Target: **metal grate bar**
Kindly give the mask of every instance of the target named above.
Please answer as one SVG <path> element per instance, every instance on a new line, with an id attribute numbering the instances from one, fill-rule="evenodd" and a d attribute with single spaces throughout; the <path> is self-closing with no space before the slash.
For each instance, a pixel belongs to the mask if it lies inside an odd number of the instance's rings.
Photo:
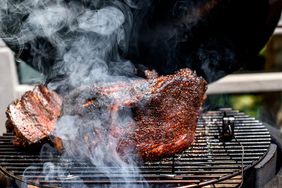
<path id="1" fill-rule="evenodd" d="M 167 158 L 160 161 L 146 163 L 139 167 L 140 172 L 149 185 L 165 185 L 189 187 L 195 187 L 199 186 L 210 187 L 237 187 L 242 181 L 241 173 L 242 165 L 244 169 L 250 168 L 262 159 L 269 147 L 271 139 L 268 130 L 258 121 L 253 118 L 246 115 L 230 109 L 222 109 L 218 111 L 210 111 L 202 114 L 199 119 L 196 134 L 196 140 L 187 150 L 171 158 Z M 34 167 L 25 172 L 25 178 L 32 184 L 38 183 L 42 186 L 58 186 L 83 183 L 91 187 L 98 185 L 106 185 L 110 184 L 117 185 L 123 184 L 138 185 L 144 183 L 144 180 L 139 180 L 134 173 L 126 175 L 127 177 L 120 173 L 118 168 L 112 168 L 108 167 L 98 168 L 84 161 L 80 161 L 74 162 L 70 160 L 61 160 L 56 157 L 50 159 L 48 155 L 41 155 L 37 152 L 27 151 L 14 147 L 11 141 L 14 136 L 10 133 L 5 133 L 0 138 L 0 166 L 5 173 L 15 178 L 19 179 L 23 178 L 23 173 L 27 167 Z M 220 137 L 220 132 L 222 124 L 222 117 L 223 111 L 235 117 L 235 139 L 229 141 L 223 142 Z M 52 161 L 62 166 L 67 173 L 65 177 L 58 177 L 55 172 L 49 174 L 47 182 L 42 172 L 44 163 Z M 104 175 L 105 170 L 113 172 L 110 175 Z M 244 148 L 244 156 L 242 156 L 242 145 Z"/>

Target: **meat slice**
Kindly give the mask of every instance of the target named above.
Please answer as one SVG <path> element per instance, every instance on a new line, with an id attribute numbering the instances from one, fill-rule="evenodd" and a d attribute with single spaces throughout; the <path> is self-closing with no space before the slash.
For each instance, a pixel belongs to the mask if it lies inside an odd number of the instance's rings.
<path id="1" fill-rule="evenodd" d="M 31 91 L 26 92 L 21 98 L 22 99 L 16 101 L 9 105 L 6 111 L 7 120 L 6 125 L 7 129 L 15 134 L 15 138 L 13 140 L 13 144 L 17 146 L 26 146 L 40 142 L 48 138 L 50 133 L 54 131 L 57 119 L 60 115 L 61 111 L 62 100 L 60 96 L 54 92 L 49 90 L 43 85 L 38 85 Z"/>
<path id="2" fill-rule="evenodd" d="M 62 104 L 60 97 L 53 92 L 42 86 L 37 86 L 33 92 L 28 92 L 19 100 L 15 102 L 8 107 L 7 113 L 9 128 L 13 130 L 20 141 L 25 145 L 34 143 L 49 135 L 54 129 L 56 120 L 60 115 L 61 107 L 63 115 L 77 115 L 87 121 L 87 117 L 94 118 L 88 114 L 104 111 L 110 112 L 104 131 L 94 130 L 101 142 L 111 144 L 112 140 L 118 140 L 115 149 L 124 160 L 137 156 L 147 160 L 155 160 L 178 153 L 189 147 L 194 140 L 197 121 L 200 108 L 204 102 L 206 87 L 206 81 L 188 69 L 183 69 L 172 75 L 162 76 L 145 80 L 136 80 L 129 82 L 118 82 L 109 84 L 106 86 L 98 86 L 77 88 L 67 96 L 65 96 Z M 124 110 L 131 112 L 133 121 L 123 126 L 118 125 L 118 119 Z M 55 145 L 58 150 L 62 150 L 64 147 L 60 137 L 53 140 Z M 98 140 L 91 140 L 91 143 L 100 144 Z M 40 95 L 43 88 L 45 93 Z M 48 95 L 48 99 L 40 99 L 41 97 L 46 98 Z M 53 109 L 51 113 L 49 109 Z"/>

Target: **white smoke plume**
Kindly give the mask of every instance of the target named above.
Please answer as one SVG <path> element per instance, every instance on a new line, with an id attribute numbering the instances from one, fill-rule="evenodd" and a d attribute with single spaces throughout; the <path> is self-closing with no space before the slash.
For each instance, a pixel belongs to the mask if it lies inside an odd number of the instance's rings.
<path id="1" fill-rule="evenodd" d="M 127 50 L 132 28 L 132 9 L 142 9 L 147 1 L 113 0 L 109 1 L 99 0 L 80 1 L 56 0 L 1 0 L 0 5 L 0 36 L 11 46 L 18 46 L 17 55 L 24 52 L 28 47 L 32 53 L 36 53 L 50 61 L 41 61 L 42 58 L 33 57 L 32 64 L 42 70 L 48 78 L 55 78 L 62 74 L 64 79 L 57 81 L 51 81 L 48 86 L 59 91 L 61 95 L 68 96 L 73 88 L 98 86 L 112 81 L 129 81 L 134 79 L 135 67 L 127 60 L 121 58 L 120 53 Z M 143 179 L 133 159 L 124 162 L 115 150 L 119 139 L 109 136 L 109 119 L 111 112 L 102 109 L 90 112 L 82 116 L 75 114 L 65 114 L 59 119 L 54 136 L 59 137 L 63 140 L 64 150 L 61 160 L 71 158 L 78 162 L 87 161 L 98 167 L 114 167 L 118 169 L 125 181 L 128 175 L 135 176 L 138 181 Z M 41 174 L 47 180 L 54 176 L 65 180 L 70 174 L 60 165 L 63 163 L 49 162 L 44 164 Z M 120 117 L 115 117 L 117 126 L 134 125 L 130 111 Z M 42 156 L 52 158 L 54 149 L 45 145 L 42 149 Z M 30 170 L 37 167 L 28 167 L 23 175 L 27 181 Z M 103 169 L 102 173 L 111 178 L 112 171 Z M 54 62 L 49 66 L 45 64 L 52 60 Z M 50 51 L 55 53 L 50 58 Z M 49 43 L 41 42 L 41 38 Z M 99 143 L 94 143 L 99 139 Z M 69 185 L 66 187 L 76 187 Z M 139 186 L 148 186 L 144 184 Z M 82 184 L 81 186 L 88 187 Z"/>

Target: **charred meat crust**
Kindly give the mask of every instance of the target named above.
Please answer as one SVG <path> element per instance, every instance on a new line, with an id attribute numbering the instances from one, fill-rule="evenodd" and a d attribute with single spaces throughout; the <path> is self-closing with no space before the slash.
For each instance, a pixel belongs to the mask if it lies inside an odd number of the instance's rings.
<path id="1" fill-rule="evenodd" d="M 124 134 L 121 138 L 117 149 L 119 153 L 122 153 L 122 156 L 136 152 L 138 156 L 146 160 L 157 160 L 165 156 L 167 157 L 177 153 L 181 152 L 190 146 L 194 140 L 197 121 L 200 108 L 202 106 L 206 89 L 206 83 L 202 78 L 198 77 L 188 69 L 184 69 L 173 75 L 162 77 L 152 80 L 150 84 L 150 91 L 145 92 L 144 96 L 149 96 L 143 104 L 142 102 L 142 108 L 139 104 L 132 108 L 134 120 L 135 120 L 135 130 L 126 132 Z M 130 148 L 131 152 L 126 151 Z"/>
<path id="2" fill-rule="evenodd" d="M 199 77 L 189 69 L 182 69 L 175 74 L 166 76 L 162 76 L 146 80 L 136 80 L 128 83 L 120 82 L 108 86 L 98 87 L 84 87 L 76 89 L 63 99 L 60 96 L 43 86 L 36 86 L 34 90 L 24 94 L 21 99 L 14 102 L 9 106 L 6 112 L 7 116 L 7 129 L 12 131 L 15 135 L 14 144 L 18 146 L 25 146 L 37 143 L 49 136 L 54 129 L 61 112 L 65 114 L 84 116 L 85 113 L 89 113 L 101 110 L 101 109 L 111 111 L 111 115 L 107 127 L 109 140 L 118 138 L 118 144 L 116 150 L 124 160 L 134 157 L 140 157 L 144 160 L 157 160 L 181 152 L 191 145 L 194 140 L 197 121 L 200 108 L 204 102 L 206 87 L 206 82 L 203 78 Z M 115 119 L 123 110 L 130 110 L 133 117 L 134 122 L 129 125 L 122 127 L 116 126 Z M 54 145 L 59 151 L 63 150 L 63 144 L 60 138 L 53 139 Z M 125 92 L 127 93 L 127 97 L 116 97 Z"/>

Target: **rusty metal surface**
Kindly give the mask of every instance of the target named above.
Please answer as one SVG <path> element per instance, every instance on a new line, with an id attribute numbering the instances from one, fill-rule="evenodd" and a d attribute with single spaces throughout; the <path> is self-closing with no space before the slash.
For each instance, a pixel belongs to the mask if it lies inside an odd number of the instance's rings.
<path id="1" fill-rule="evenodd" d="M 253 118 L 246 115 L 230 109 L 222 109 L 218 111 L 210 111 L 202 114 L 199 119 L 196 134 L 196 140 L 193 145 L 182 153 L 178 154 L 171 158 L 167 158 L 157 162 L 149 162 L 139 167 L 141 173 L 151 187 L 168 187 L 172 186 L 187 187 L 209 186 L 224 187 L 238 187 L 242 181 L 242 169 L 246 170 L 259 162 L 267 152 L 269 148 L 271 139 L 268 131 L 263 124 Z M 49 156 L 30 151 L 20 150 L 14 147 L 11 142 L 13 135 L 7 133 L 0 137 L 0 165 L 1 169 L 5 174 L 22 181 L 22 176 L 27 167 L 33 166 L 33 170 L 29 170 L 25 175 L 30 184 L 51 187 L 61 186 L 73 184 L 78 184 L 82 182 L 90 187 L 94 187 L 101 184 L 106 185 L 112 184 L 121 185 L 125 183 L 129 183 L 133 186 L 143 184 L 144 180 L 136 180 L 134 173 L 128 175 L 126 182 L 120 179 L 125 175 L 120 173 L 120 169 L 107 167 L 107 170 L 111 170 L 111 177 L 107 177 L 102 173 L 105 167 L 97 168 L 84 161 L 75 162 L 71 160 L 58 160 L 57 156 Z M 220 131 L 222 123 L 222 112 L 235 116 L 235 138 L 227 142 L 223 142 L 220 137 Z M 62 167 L 67 174 L 64 174 L 60 177 L 50 174 L 48 176 L 48 181 L 42 174 L 42 168 L 45 162 L 55 162 Z"/>

